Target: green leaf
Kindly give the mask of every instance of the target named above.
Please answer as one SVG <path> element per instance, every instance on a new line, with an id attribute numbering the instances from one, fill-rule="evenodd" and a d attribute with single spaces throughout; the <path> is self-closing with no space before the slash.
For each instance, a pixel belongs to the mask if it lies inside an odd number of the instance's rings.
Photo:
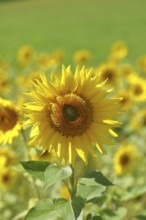
<path id="1" fill-rule="evenodd" d="M 139 217 L 138 215 L 136 219 L 139 220 L 146 220 L 146 215 L 139 215 Z"/>
<path id="2" fill-rule="evenodd" d="M 72 207 L 71 208 L 71 203 L 67 201 L 64 199 L 60 199 L 52 201 L 51 199 L 43 199 L 45 200 L 40 200 L 38 204 L 34 207 L 31 209 L 30 209 L 28 213 L 24 219 L 25 220 L 75 220 L 75 219 Z"/>
<path id="3" fill-rule="evenodd" d="M 122 220 L 125 216 L 127 212 L 126 208 L 122 207 L 120 208 L 115 211 L 109 210 L 111 209 L 106 209 L 101 212 L 101 216 L 102 216 L 104 220 Z"/>
<path id="4" fill-rule="evenodd" d="M 91 213 L 90 213 L 86 216 L 86 220 L 92 220 L 92 216 L 93 217 Z"/>
<path id="5" fill-rule="evenodd" d="M 86 179 L 87 178 L 94 178 L 96 182 L 100 184 L 105 186 L 109 186 L 114 185 L 111 181 L 106 178 L 100 171 L 91 171 L 85 174 Z"/>
<path id="6" fill-rule="evenodd" d="M 146 220 L 146 210 L 144 209 L 142 210 L 141 211 L 140 215 L 136 216 L 136 220 Z"/>
<path id="7" fill-rule="evenodd" d="M 21 162 L 20 162 L 24 169 L 30 174 L 34 177 L 38 178 L 39 179 L 42 181 L 44 181 L 44 172 L 46 169 L 51 163 L 46 161 L 23 161 Z"/>
<path id="8" fill-rule="evenodd" d="M 99 184 L 92 178 L 93 179 L 87 178 L 79 178 L 77 185 L 77 195 L 81 197 L 87 202 L 88 202 L 93 199 L 98 197 L 102 196 L 102 194 L 106 189 L 106 187 Z"/>
<path id="9" fill-rule="evenodd" d="M 86 220 L 92 220 L 92 214 L 90 213 L 86 216 Z"/>
<path id="10" fill-rule="evenodd" d="M 96 216 L 93 216 L 93 218 L 91 213 L 89 213 L 86 218 L 86 220 L 103 220 L 100 215 Z"/>
<path id="11" fill-rule="evenodd" d="M 102 216 L 93 216 L 92 220 L 104 220 L 100 217 Z"/>
<path id="12" fill-rule="evenodd" d="M 73 202 L 71 202 L 75 217 L 77 219 L 83 209 L 85 204 L 83 199 L 80 197 L 76 197 L 71 201 Z"/>
<path id="13" fill-rule="evenodd" d="M 59 181 L 65 179 L 70 176 L 71 176 L 72 172 L 72 169 L 68 166 L 64 167 L 60 167 L 55 164 L 51 164 L 45 171 L 45 184 L 46 188 L 50 187 L 50 186 Z"/>
<path id="14" fill-rule="evenodd" d="M 146 194 L 146 185 L 138 185 L 134 186 L 131 186 L 127 188 L 128 189 L 124 191 L 121 196 L 121 200 L 124 201 L 130 200 L 138 197 L 144 194 L 145 192 Z"/>

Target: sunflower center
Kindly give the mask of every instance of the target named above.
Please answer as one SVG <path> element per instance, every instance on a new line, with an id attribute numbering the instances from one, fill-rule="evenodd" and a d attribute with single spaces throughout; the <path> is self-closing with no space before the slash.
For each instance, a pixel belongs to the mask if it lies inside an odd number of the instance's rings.
<path id="1" fill-rule="evenodd" d="M 124 105 L 128 103 L 129 101 L 128 97 L 124 96 L 123 96 L 122 100 L 119 102 Z"/>
<path id="2" fill-rule="evenodd" d="M 70 121 L 70 122 L 75 121 L 80 117 L 80 113 L 78 109 L 75 107 L 71 105 L 67 104 L 65 104 L 63 108 L 63 115 L 65 120 Z"/>
<path id="3" fill-rule="evenodd" d="M 31 53 L 29 52 L 25 52 L 24 56 L 26 59 L 30 57 L 31 55 Z"/>
<path id="4" fill-rule="evenodd" d="M 145 127 L 146 125 L 146 114 L 143 119 L 143 123 L 142 123 Z"/>
<path id="5" fill-rule="evenodd" d="M 106 80 L 108 77 L 108 80 L 112 80 L 114 77 L 114 72 L 112 70 L 108 69 L 104 71 L 103 72 L 103 78 Z"/>
<path id="6" fill-rule="evenodd" d="M 141 95 L 143 91 L 142 87 L 140 85 L 136 85 L 135 90 L 135 94 L 137 95 Z"/>
<path id="7" fill-rule="evenodd" d="M 124 166 L 128 164 L 129 162 L 129 156 L 127 155 L 122 155 L 122 157 L 120 159 L 120 163 Z"/>
<path id="8" fill-rule="evenodd" d="M 17 114 L 14 110 L 7 107 L 4 107 L 0 109 L 0 131 L 1 129 L 4 133 L 5 132 L 12 129 L 16 124 L 18 119 L 18 115 Z"/>
<path id="9" fill-rule="evenodd" d="M 92 121 L 93 112 L 91 104 L 85 99 L 76 94 L 70 93 L 72 94 L 67 94 L 62 96 L 58 96 L 54 101 L 54 102 L 50 104 L 49 109 L 49 120 L 51 127 L 52 127 L 62 135 L 65 136 L 70 136 L 74 137 L 75 136 L 82 135 L 86 130 L 89 126 Z"/>
<path id="10" fill-rule="evenodd" d="M 7 184 L 10 180 L 10 178 L 9 174 L 5 173 L 7 174 L 3 175 L 2 179 L 3 183 Z"/>

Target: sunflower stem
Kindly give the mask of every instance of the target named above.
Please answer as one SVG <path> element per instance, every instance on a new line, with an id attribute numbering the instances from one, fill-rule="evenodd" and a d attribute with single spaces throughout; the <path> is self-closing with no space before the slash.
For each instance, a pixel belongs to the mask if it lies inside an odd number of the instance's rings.
<path id="1" fill-rule="evenodd" d="M 25 160 L 29 160 L 30 158 L 29 157 L 28 150 L 27 141 L 25 136 L 24 131 L 25 130 L 21 129 L 21 139 L 23 143 L 23 147 L 24 145 L 23 150 L 24 158 Z"/>
<path id="2" fill-rule="evenodd" d="M 75 199 L 74 198 L 76 194 L 75 180 L 74 169 L 72 165 L 70 165 L 70 166 L 72 170 L 72 174 L 70 178 L 70 184 L 71 188 L 70 189 L 70 193 L 71 199 Z"/>
<path id="3" fill-rule="evenodd" d="M 28 149 L 27 142 L 23 129 L 21 129 L 21 138 L 23 143 L 24 149 L 23 147 L 24 157 L 26 160 L 30 160 L 30 158 L 28 153 Z M 32 183 L 32 187 L 36 198 L 41 199 L 39 191 L 34 178 L 35 177 L 31 176 Z"/>

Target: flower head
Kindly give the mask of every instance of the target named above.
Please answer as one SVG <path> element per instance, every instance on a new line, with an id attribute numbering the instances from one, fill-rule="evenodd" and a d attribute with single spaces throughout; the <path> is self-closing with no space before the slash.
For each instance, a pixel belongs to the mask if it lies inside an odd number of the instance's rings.
<path id="1" fill-rule="evenodd" d="M 14 137 L 18 136 L 21 128 L 19 117 L 19 114 L 15 107 L 10 101 L 2 99 L 0 99 L 0 143 L 6 144 L 7 143 L 11 144 Z"/>
<path id="2" fill-rule="evenodd" d="M 16 172 L 14 170 L 5 168 L 5 170 L 4 168 L 0 174 L 0 189 L 2 189 L 7 190 L 7 189 L 12 187 L 16 180 Z"/>
<path id="3" fill-rule="evenodd" d="M 0 150 L 0 171 L 1 169 L 0 176 L 0 190 L 1 188 L 4 189 L 8 189 L 6 188 L 11 187 L 14 182 L 16 178 L 16 172 L 12 169 L 13 165 L 16 165 L 17 161 L 16 155 L 15 154 L 11 149 L 7 147 L 2 147 L 1 145 Z"/>
<path id="4" fill-rule="evenodd" d="M 142 129 L 145 129 L 146 127 L 146 109 L 145 108 L 141 110 L 136 113 L 132 119 L 131 124 L 134 129 L 140 131 L 141 133 Z"/>
<path id="5" fill-rule="evenodd" d="M 106 63 L 101 65 L 96 69 L 96 73 L 98 73 L 100 77 L 99 77 L 101 82 L 102 82 L 106 80 L 107 80 L 107 84 L 110 86 L 115 86 L 119 81 L 119 76 L 118 72 L 119 72 L 117 65 L 114 64 L 109 62 L 110 63 Z"/>
<path id="6" fill-rule="evenodd" d="M 20 65 L 21 66 L 23 67 L 30 63 L 33 59 L 34 55 L 34 49 L 29 45 L 25 45 L 21 47 L 18 52 L 18 61 Z"/>
<path id="7" fill-rule="evenodd" d="M 121 106 L 123 109 L 123 110 L 127 110 L 131 109 L 133 105 L 132 106 L 133 103 L 131 94 L 128 89 L 122 89 L 124 90 L 120 90 L 116 93 L 116 97 L 117 97 L 121 98 L 120 102 Z"/>
<path id="8" fill-rule="evenodd" d="M 83 49 L 84 50 L 79 50 L 75 52 L 74 56 L 74 60 L 75 62 L 76 63 L 80 65 L 82 65 L 86 63 L 91 57 L 91 52 L 87 50 Z"/>
<path id="9" fill-rule="evenodd" d="M 144 56 L 139 57 L 137 63 L 138 61 L 138 64 L 142 70 L 146 72 L 146 55 L 142 55 Z"/>
<path id="10" fill-rule="evenodd" d="M 131 95 L 134 101 L 139 102 L 144 102 L 146 99 L 146 80 L 142 78 L 135 74 L 131 74 L 133 75 L 130 75 L 128 79 L 129 83 L 129 87 Z"/>
<path id="11" fill-rule="evenodd" d="M 115 42 L 112 46 L 111 51 L 109 58 L 109 60 L 113 62 L 113 61 L 116 62 L 117 62 L 122 59 L 126 57 L 128 53 L 128 51 L 127 47 L 124 42 L 120 41 Z"/>
<path id="12" fill-rule="evenodd" d="M 11 166 L 16 164 L 17 162 L 16 157 L 14 153 L 10 148 L 6 147 L 0 147 L 0 168 L 2 171 L 3 167 L 11 167 Z"/>
<path id="13" fill-rule="evenodd" d="M 135 72 L 136 72 L 133 66 L 128 63 L 124 63 L 120 66 L 119 71 L 119 75 L 120 75 L 126 79 L 127 81 L 127 77 L 128 77 Z"/>
<path id="14" fill-rule="evenodd" d="M 50 152 L 53 148 L 60 159 L 64 159 L 66 162 L 73 163 L 77 155 L 81 157 L 86 163 L 87 159 L 88 153 L 95 154 L 93 146 L 94 144 L 100 152 L 104 152 L 103 144 L 108 144 L 111 142 L 110 138 L 110 134 L 115 135 L 111 128 L 117 126 L 118 122 L 112 120 L 118 115 L 119 107 L 119 99 L 106 98 L 106 96 L 109 92 L 108 90 L 104 90 L 103 87 L 105 83 L 99 83 L 98 76 L 92 76 L 92 69 L 88 70 L 83 67 L 82 69 L 76 68 L 75 74 L 73 75 L 69 66 L 68 68 L 62 67 L 62 75 L 60 79 L 56 75 L 52 75 L 52 80 L 50 83 L 43 74 L 41 77 L 43 79 L 34 84 L 35 90 L 31 92 L 34 102 L 30 103 L 26 103 L 25 107 L 28 113 L 27 114 L 28 119 L 26 123 L 28 125 L 33 125 L 30 135 L 32 144 L 41 145 L 44 151 L 48 150 Z"/>
<path id="15" fill-rule="evenodd" d="M 137 151 L 135 146 L 131 144 L 124 144 L 126 145 L 122 145 L 116 153 L 114 159 L 114 163 L 115 171 L 117 175 L 121 175 L 126 173 L 130 171 L 132 169 L 135 162 L 135 160 L 137 156 Z"/>
<path id="16" fill-rule="evenodd" d="M 9 87 L 8 79 L 7 79 L 5 74 L 0 68 L 0 95 L 2 95 L 6 93 L 8 91 Z"/>
<path id="17" fill-rule="evenodd" d="M 39 54 L 38 58 L 37 62 L 38 60 L 38 66 L 45 70 L 45 69 L 54 68 L 58 65 L 57 57 L 56 59 L 54 54 L 54 58 L 53 55 L 44 53 L 40 53 L 42 54 Z"/>

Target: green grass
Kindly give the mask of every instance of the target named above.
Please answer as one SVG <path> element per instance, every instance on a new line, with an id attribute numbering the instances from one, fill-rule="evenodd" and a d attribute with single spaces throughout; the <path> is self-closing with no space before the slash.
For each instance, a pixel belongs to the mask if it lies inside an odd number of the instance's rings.
<path id="1" fill-rule="evenodd" d="M 0 57 L 10 60 L 15 59 L 18 48 L 25 44 L 30 44 L 38 51 L 44 51 L 49 52 L 57 48 L 60 48 L 64 50 L 66 54 L 66 63 L 71 62 L 71 57 L 75 50 L 83 48 L 86 48 L 91 50 L 93 54 L 93 62 L 98 64 L 98 62 L 105 59 L 110 49 L 112 43 L 118 40 L 123 40 L 127 45 L 129 49 L 129 58 L 132 60 L 138 56 L 146 53 L 146 5 L 146 0 L 26 0 L 24 1 L 4 1 L 0 3 Z"/>

